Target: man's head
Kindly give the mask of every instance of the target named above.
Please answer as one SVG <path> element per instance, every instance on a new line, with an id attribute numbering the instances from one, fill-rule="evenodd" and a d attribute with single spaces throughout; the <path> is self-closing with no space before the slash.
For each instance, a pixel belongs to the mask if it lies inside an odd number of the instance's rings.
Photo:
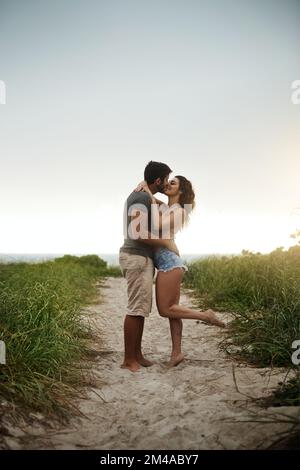
<path id="1" fill-rule="evenodd" d="M 150 161 L 145 168 L 144 173 L 144 179 L 147 183 L 151 189 L 152 193 L 159 192 L 164 192 L 165 188 L 167 187 L 169 174 L 172 172 L 168 165 L 160 162 Z"/>

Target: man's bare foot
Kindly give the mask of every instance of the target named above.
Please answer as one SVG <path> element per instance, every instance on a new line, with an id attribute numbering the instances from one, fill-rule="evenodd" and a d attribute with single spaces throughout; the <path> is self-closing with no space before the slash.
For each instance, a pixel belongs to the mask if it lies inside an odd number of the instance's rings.
<path id="1" fill-rule="evenodd" d="M 168 367 L 174 367 L 176 366 L 184 360 L 184 355 L 181 353 L 175 356 L 172 356 L 169 362 L 168 363 Z"/>
<path id="2" fill-rule="evenodd" d="M 122 365 L 121 364 L 121 368 L 125 368 L 130 370 L 132 372 L 136 372 L 140 369 L 140 365 L 139 362 L 135 361 L 124 361 Z"/>
<path id="3" fill-rule="evenodd" d="M 155 364 L 154 362 L 147 359 L 142 356 L 140 357 L 138 357 L 138 362 L 141 366 L 145 367 L 149 367 Z"/>
<path id="4" fill-rule="evenodd" d="M 213 310 L 210 309 L 204 312 L 200 312 L 203 313 L 205 316 L 206 317 L 202 320 L 205 322 L 209 324 L 222 327 L 226 327 L 226 324 L 222 321 L 217 318 Z"/>

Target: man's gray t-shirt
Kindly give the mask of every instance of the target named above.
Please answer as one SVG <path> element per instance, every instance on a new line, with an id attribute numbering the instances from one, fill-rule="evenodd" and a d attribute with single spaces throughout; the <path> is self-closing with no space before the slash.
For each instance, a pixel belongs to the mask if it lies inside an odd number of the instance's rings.
<path id="1" fill-rule="evenodd" d="M 131 221 L 131 218 L 129 214 L 131 206 L 135 205 L 134 206 L 138 211 L 139 207 L 147 215 L 149 232 L 151 231 L 151 198 L 149 194 L 145 192 L 137 192 L 133 191 L 129 196 L 126 201 L 124 209 L 124 233 L 124 243 L 120 249 L 120 253 L 121 252 L 131 253 L 153 258 L 154 252 L 152 246 L 148 245 L 137 239 L 130 238 L 130 230 L 128 230 L 129 225 Z"/>

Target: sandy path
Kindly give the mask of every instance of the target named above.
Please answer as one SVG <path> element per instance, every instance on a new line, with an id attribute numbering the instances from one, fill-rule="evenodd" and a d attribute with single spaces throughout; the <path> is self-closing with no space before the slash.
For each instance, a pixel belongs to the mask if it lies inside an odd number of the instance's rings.
<path id="1" fill-rule="evenodd" d="M 236 378 L 240 393 L 236 391 L 232 371 L 232 360 L 219 350 L 218 345 L 224 334 L 222 329 L 189 320 L 185 320 L 183 349 L 187 359 L 176 368 L 168 369 L 164 363 L 169 358 L 170 344 L 168 321 L 160 317 L 156 309 L 152 311 L 150 319 L 146 320 L 144 336 L 144 354 L 158 363 L 150 368 L 145 368 L 134 374 L 119 367 L 122 360 L 124 306 L 126 302 L 126 288 L 124 279 L 108 278 L 101 289 L 104 300 L 85 309 L 100 330 L 101 344 L 96 346 L 101 352 L 94 362 L 94 373 L 99 385 L 87 391 L 87 398 L 79 401 L 79 407 L 86 417 L 72 419 L 69 425 L 48 433 L 40 428 L 35 430 L 36 437 L 26 444 L 26 448 L 85 449 L 248 449 L 260 446 L 265 447 L 275 440 L 274 433 L 290 426 L 283 424 L 260 424 L 242 421 L 250 418 L 253 411 L 268 416 L 278 412 L 278 408 L 270 408 L 266 411 L 256 407 L 244 394 L 255 397 L 267 395 L 283 376 L 283 370 L 270 373 L 269 369 L 259 369 L 235 363 Z M 183 293 L 181 303 L 191 306 L 192 300 L 187 293 Z M 280 412 L 295 414 L 296 410 L 292 408 L 280 408 Z M 220 317 L 225 321 L 230 318 L 226 313 Z"/>

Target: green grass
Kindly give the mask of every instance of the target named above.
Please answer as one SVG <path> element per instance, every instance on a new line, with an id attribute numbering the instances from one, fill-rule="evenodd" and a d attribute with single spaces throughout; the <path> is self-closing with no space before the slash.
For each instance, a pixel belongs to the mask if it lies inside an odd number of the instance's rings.
<path id="1" fill-rule="evenodd" d="M 95 255 L 76 257 L 68 255 L 53 261 L 36 264 L 18 263 L 0 264 L 0 340 L 6 341 L 7 363 L 0 366 L 0 395 L 8 401 L 33 409 L 43 410 L 44 412 L 59 411 L 68 406 L 70 398 L 75 391 L 77 384 L 84 380 L 84 371 L 80 365 L 81 361 L 88 356 L 88 342 L 91 332 L 88 326 L 82 319 L 81 312 L 83 305 L 91 302 L 96 293 L 95 283 L 98 279 L 108 275 L 117 275 L 116 270 L 110 270 L 104 261 Z"/>
<path id="2" fill-rule="evenodd" d="M 273 407 L 274 405 L 281 406 L 300 406 L 300 374 L 298 373 L 286 382 L 280 383 L 278 388 L 274 392 L 272 401 Z"/>
<path id="3" fill-rule="evenodd" d="M 237 256 L 209 257 L 190 264 L 189 270 L 185 276 L 185 285 L 194 289 L 202 308 L 213 308 L 220 311 L 229 311 L 235 316 L 230 324 L 224 344 L 225 349 L 230 350 L 232 343 L 238 346 L 239 356 L 259 366 L 281 366 L 293 369 L 297 375 L 300 366 L 293 365 L 291 360 L 293 340 L 300 339 L 300 248 L 298 244 L 286 251 L 280 248 L 266 255 L 245 252 L 241 255 Z M 289 395 L 294 389 L 294 398 L 299 397 L 299 379 L 292 379 L 288 383 Z"/>

